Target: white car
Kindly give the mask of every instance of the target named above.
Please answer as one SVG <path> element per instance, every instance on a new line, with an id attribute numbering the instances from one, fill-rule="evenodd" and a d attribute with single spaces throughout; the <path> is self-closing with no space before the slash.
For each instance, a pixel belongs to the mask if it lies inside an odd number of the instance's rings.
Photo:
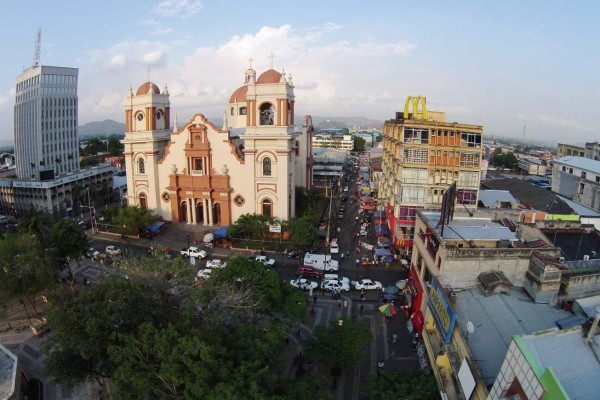
<path id="1" fill-rule="evenodd" d="M 273 259 L 271 259 L 263 255 L 259 255 L 257 256 L 256 256 L 255 260 L 261 263 L 266 266 L 273 267 L 275 266 L 276 261 Z"/>
<path id="2" fill-rule="evenodd" d="M 363 229 L 361 229 L 359 233 L 360 236 L 365 236 L 367 235 L 367 231 Z"/>
<path id="3" fill-rule="evenodd" d="M 347 191 L 349 190 L 347 186 L 345 187 L 344 187 L 343 191 L 345 192 L 349 192 Z"/>
<path id="4" fill-rule="evenodd" d="M 382 290 L 383 288 L 382 284 L 378 281 L 374 281 L 370 279 L 362 279 L 358 281 L 353 281 L 352 284 L 356 290 L 363 290 L 361 289 L 370 290 Z"/>
<path id="5" fill-rule="evenodd" d="M 222 268 L 226 266 L 226 263 L 223 263 L 222 260 L 218 259 L 215 259 L 207 261 L 206 267 L 209 268 Z"/>
<path id="6" fill-rule="evenodd" d="M 339 253 L 339 246 L 336 240 L 334 243 L 333 240 L 330 246 L 330 252 L 331 254 L 335 254 Z"/>
<path id="7" fill-rule="evenodd" d="M 330 280 L 328 281 L 323 281 L 321 284 L 321 289 L 328 291 L 332 291 L 335 290 L 338 292 L 344 291 L 347 292 L 350 290 L 350 286 L 338 280 Z"/>
<path id="8" fill-rule="evenodd" d="M 351 283 L 348 277 L 342 277 L 337 274 L 324 274 L 323 279 L 323 281 L 337 281 L 341 283 L 341 284 L 350 285 Z"/>
<path id="9" fill-rule="evenodd" d="M 121 254 L 121 250 L 117 247 L 112 245 L 110 245 L 106 247 L 106 253 L 109 255 L 114 256 L 119 255 Z"/>
<path id="10" fill-rule="evenodd" d="M 99 256 L 100 254 L 101 253 L 93 248 L 89 248 L 87 252 L 86 251 L 86 256 L 91 259 L 97 259 Z"/>
<path id="11" fill-rule="evenodd" d="M 210 277 L 212 270 L 210 269 L 200 269 L 197 274 L 197 278 L 202 279 L 207 279 Z"/>
<path id="12" fill-rule="evenodd" d="M 308 290 L 315 289 L 318 287 L 318 283 L 313 281 L 308 280 L 304 278 L 300 278 L 295 280 L 290 280 L 290 284 L 295 287 L 304 290 Z"/>

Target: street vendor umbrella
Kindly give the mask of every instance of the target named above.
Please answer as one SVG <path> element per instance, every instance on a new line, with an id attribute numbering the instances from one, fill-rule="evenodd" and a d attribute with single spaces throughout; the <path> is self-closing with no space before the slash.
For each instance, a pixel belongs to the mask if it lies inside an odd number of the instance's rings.
<path id="1" fill-rule="evenodd" d="M 392 316 L 396 314 L 397 314 L 397 310 L 396 306 L 392 303 L 387 303 L 379 307 L 379 309 L 384 315 L 388 316 Z"/>
<path id="2" fill-rule="evenodd" d="M 394 294 L 398 293 L 400 289 L 396 286 L 388 286 L 382 291 L 385 293 L 389 293 Z"/>
<path id="3" fill-rule="evenodd" d="M 387 263 L 390 263 L 394 261 L 393 257 L 391 256 L 385 256 L 383 261 Z"/>
<path id="4" fill-rule="evenodd" d="M 212 233 L 208 233 L 204 236 L 203 241 L 205 243 L 209 243 L 214 240 L 214 235 Z"/>

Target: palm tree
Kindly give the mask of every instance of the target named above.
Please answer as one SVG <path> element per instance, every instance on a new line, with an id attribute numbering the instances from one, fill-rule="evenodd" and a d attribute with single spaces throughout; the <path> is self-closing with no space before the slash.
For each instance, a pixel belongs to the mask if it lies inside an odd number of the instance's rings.
<path id="1" fill-rule="evenodd" d="M 39 244 L 43 245 L 46 233 L 49 232 L 52 221 L 52 218 L 42 210 L 38 210 L 33 204 L 30 204 L 27 213 L 21 218 L 20 229 L 35 236 Z"/>
<path id="2" fill-rule="evenodd" d="M 83 198 L 83 187 L 79 184 L 74 184 L 71 189 L 72 195 L 72 201 L 75 206 L 75 204 L 77 205 L 80 212 L 81 214 L 81 202 Z"/>

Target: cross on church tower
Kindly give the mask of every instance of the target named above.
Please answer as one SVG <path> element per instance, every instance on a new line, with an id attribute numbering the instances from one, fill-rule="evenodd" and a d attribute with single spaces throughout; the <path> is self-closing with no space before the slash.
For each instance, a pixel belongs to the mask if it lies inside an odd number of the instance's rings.
<path id="1" fill-rule="evenodd" d="M 276 56 L 274 55 L 272 51 L 271 51 L 270 55 L 266 58 L 270 58 L 270 66 L 272 70 L 274 67 L 274 59 Z"/>
<path id="2" fill-rule="evenodd" d="M 252 57 L 251 57 L 248 59 L 249 63 L 249 69 L 252 69 L 252 61 L 254 61 Z"/>
<path id="3" fill-rule="evenodd" d="M 150 82 L 150 75 L 151 69 L 149 68 L 147 68 L 147 81 Z"/>

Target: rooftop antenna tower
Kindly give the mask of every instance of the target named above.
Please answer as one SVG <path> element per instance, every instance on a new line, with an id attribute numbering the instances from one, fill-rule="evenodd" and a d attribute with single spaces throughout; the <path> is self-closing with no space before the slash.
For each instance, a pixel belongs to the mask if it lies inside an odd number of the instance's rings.
<path id="1" fill-rule="evenodd" d="M 523 129 L 523 139 L 527 138 L 526 137 L 526 126 L 524 126 Z"/>
<path id="2" fill-rule="evenodd" d="M 40 66 L 41 46 L 41 28 L 39 28 L 36 37 L 35 45 L 34 49 L 33 66 L 33 67 L 37 67 Z"/>

